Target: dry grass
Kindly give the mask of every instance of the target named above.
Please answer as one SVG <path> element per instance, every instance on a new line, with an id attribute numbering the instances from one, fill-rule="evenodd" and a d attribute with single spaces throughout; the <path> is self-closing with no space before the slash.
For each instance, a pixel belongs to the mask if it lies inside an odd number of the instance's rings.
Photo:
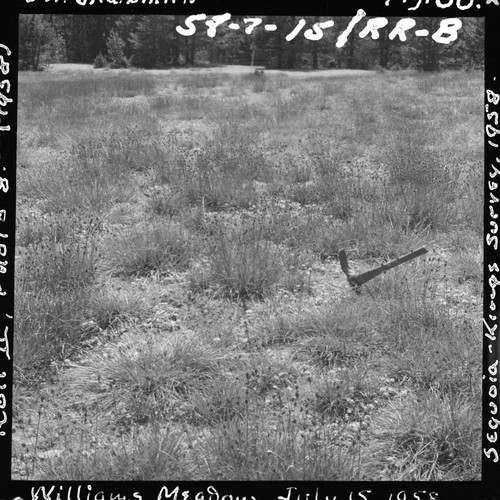
<path id="1" fill-rule="evenodd" d="M 13 466 L 15 478 L 147 480 L 159 479 L 302 480 L 458 480 L 479 478 L 480 339 L 482 200 L 482 75 L 478 73 L 443 73 L 427 79 L 408 73 L 382 73 L 363 78 L 297 78 L 287 75 L 227 75 L 180 72 L 160 74 L 107 72 L 20 74 L 18 249 L 16 277 L 16 412 Z M 338 251 L 345 247 L 354 270 L 366 270 L 424 245 L 431 251 L 427 256 L 383 274 L 353 293 L 338 266 Z M 62 402 L 41 394 L 64 394 Z"/>

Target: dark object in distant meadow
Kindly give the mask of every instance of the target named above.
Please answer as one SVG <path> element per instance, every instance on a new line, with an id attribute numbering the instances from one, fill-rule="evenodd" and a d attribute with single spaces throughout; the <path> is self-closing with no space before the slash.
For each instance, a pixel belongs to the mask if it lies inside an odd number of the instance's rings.
<path id="1" fill-rule="evenodd" d="M 403 263 L 425 254 L 428 250 L 424 247 L 421 248 L 369 271 L 355 275 L 350 269 L 345 250 L 341 249 L 339 252 L 339 260 L 342 271 L 346 274 L 349 284 L 354 287 L 357 292 L 360 286 L 388 270 L 398 266 Z"/>
<path id="2" fill-rule="evenodd" d="M 263 76 L 264 74 L 264 70 L 262 69 L 256 69 L 254 73 L 257 76 Z"/>

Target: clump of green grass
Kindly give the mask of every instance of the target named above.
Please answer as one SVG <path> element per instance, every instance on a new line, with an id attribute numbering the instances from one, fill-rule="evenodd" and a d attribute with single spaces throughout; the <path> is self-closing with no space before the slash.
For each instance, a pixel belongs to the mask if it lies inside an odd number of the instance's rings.
<path id="1" fill-rule="evenodd" d="M 263 239 L 263 228 L 258 222 L 250 221 L 245 227 L 241 228 L 237 226 L 221 226 L 217 228 L 213 240 L 213 246 L 209 256 L 210 264 L 210 273 L 213 281 L 223 295 L 236 300 L 246 300 L 252 298 L 262 299 L 272 293 L 284 272 L 282 250 L 270 241 Z"/>
<path id="2" fill-rule="evenodd" d="M 369 353 L 369 351 L 365 341 L 347 336 L 348 337 L 333 335 L 320 335 L 307 340 L 301 350 L 309 354 L 313 362 L 326 368 L 331 368 L 346 365 L 350 365 L 358 363 L 365 363 Z"/>
<path id="3" fill-rule="evenodd" d="M 455 190 L 451 187 L 452 181 L 451 176 L 448 181 L 434 184 L 430 187 L 425 187 L 421 186 L 413 189 L 402 188 L 401 193 L 408 219 L 408 225 L 410 229 L 421 228 L 442 229 L 458 222 L 455 213 Z"/>
<path id="4" fill-rule="evenodd" d="M 184 399 L 219 376 L 221 363 L 224 357 L 192 335 L 184 334 L 174 334 L 161 340 L 151 338 L 141 341 L 135 340 L 125 343 L 118 349 L 108 349 L 95 354 L 89 363 L 76 368 L 68 374 L 70 385 L 88 392 L 90 406 L 94 405 L 102 411 L 111 411 L 119 421 L 125 425 L 185 417 Z"/>
<path id="5" fill-rule="evenodd" d="M 48 293 L 43 291 L 31 292 L 24 290 L 18 286 L 16 290 L 15 304 L 16 324 L 16 354 L 15 377 L 17 382 L 28 385 L 40 375 L 47 372 L 54 362 L 60 362 L 66 359 L 77 351 L 88 337 L 88 332 L 84 326 L 84 322 L 87 318 L 89 295 L 89 290 L 70 290 Z"/>
<path id="6" fill-rule="evenodd" d="M 303 161 L 295 162 L 290 156 L 287 160 L 288 164 L 286 170 L 287 178 L 289 175 L 289 181 L 293 184 L 304 184 L 312 180 L 313 176 L 313 170 L 311 166 L 307 164 L 303 164 Z"/>
<path id="7" fill-rule="evenodd" d="M 398 381 L 422 390 L 438 390 L 444 394 L 454 393 L 473 394 L 479 391 L 474 381 L 480 374 L 479 358 L 479 338 L 475 338 L 474 331 L 475 327 L 473 319 L 476 314 L 473 305 L 465 304 L 459 309 L 453 309 L 449 303 L 446 264 L 440 258 L 432 257 L 406 264 L 406 272 L 395 269 L 378 279 L 366 284 L 363 293 L 370 295 L 379 309 L 379 314 L 374 316 L 373 329 L 382 334 L 381 340 L 391 354 L 387 358 L 392 376 Z M 455 359 L 453 364 L 449 365 L 449 359 Z"/>
<path id="8" fill-rule="evenodd" d="M 98 136 L 92 135 L 83 138 L 73 146 L 71 153 L 78 166 L 83 169 L 104 168 L 108 169 L 115 175 L 130 171 L 141 171 L 149 169 L 158 163 L 163 163 L 166 157 L 162 143 L 148 131 L 136 126 L 130 125 L 120 129 L 105 133 Z"/>
<path id="9" fill-rule="evenodd" d="M 186 151 L 178 147 L 173 147 L 173 153 L 177 158 L 176 164 L 167 166 L 167 172 L 162 172 L 162 177 L 170 182 L 173 189 L 191 205 L 203 206 L 211 210 L 221 210 L 231 208 L 247 208 L 257 202 L 257 196 L 252 181 L 249 177 L 250 172 L 244 169 L 249 160 L 245 151 L 229 152 L 227 143 L 219 148 L 213 145 L 209 148 L 196 150 L 196 154 L 191 151 Z"/>
<path id="10" fill-rule="evenodd" d="M 309 205 L 320 205 L 323 212 L 340 219 L 346 220 L 354 214 L 358 204 L 371 200 L 373 189 L 372 183 L 367 183 L 368 175 L 351 172 L 349 165 L 351 160 L 341 148 L 328 137 L 308 135 L 305 144 L 305 157 L 299 155 L 297 160 L 290 160 L 285 153 L 281 161 L 287 165 L 280 165 L 280 170 L 286 173 L 285 179 L 288 185 L 286 189 L 287 195 L 291 200 L 304 206 Z"/>
<path id="11" fill-rule="evenodd" d="M 257 195 L 252 184 L 244 181 L 236 175 L 231 175 L 226 178 L 222 172 L 206 171 L 200 172 L 184 183 L 182 193 L 189 204 L 194 205 L 204 206 L 208 209 L 213 210 L 219 210 L 239 208 L 247 208 L 255 204 L 257 200 Z"/>
<path id="12" fill-rule="evenodd" d="M 41 168 L 31 169 L 20 177 L 20 192 L 42 200 L 47 209 L 59 210 L 77 207 L 101 212 L 116 203 L 133 199 L 134 180 L 129 173 L 149 169 L 157 163 L 162 163 L 165 158 L 163 144 L 157 138 L 156 120 L 144 119 L 144 113 L 137 112 L 135 124 L 122 127 L 112 132 L 102 131 L 96 135 L 93 131 L 102 128 L 102 122 L 114 118 L 119 123 L 128 122 L 128 112 L 124 112 L 123 107 L 115 107 L 109 100 L 110 95 L 101 95 L 94 89 L 98 93 L 92 99 L 85 97 L 85 84 L 81 94 L 72 99 L 64 99 L 52 94 L 44 105 L 53 105 L 50 124 L 45 123 L 47 114 L 45 110 L 39 107 L 33 110 L 33 114 L 22 118 L 35 129 L 40 130 L 39 141 L 45 133 L 44 145 L 59 152 L 63 149 L 65 153 L 58 156 L 62 159 Z M 68 147 L 67 130 L 78 130 L 74 135 L 80 138 Z M 75 117 L 79 120 L 76 124 Z"/>
<path id="13" fill-rule="evenodd" d="M 416 210 L 412 218 L 408 213 L 408 207 L 394 195 L 382 194 L 382 183 L 375 180 L 366 183 L 358 176 L 334 171 L 322 174 L 319 180 L 309 184 L 299 184 L 301 197 L 297 197 L 298 190 L 283 191 L 292 194 L 293 199 L 302 205 L 302 209 L 296 214 L 276 217 L 286 226 L 274 232 L 274 240 L 287 229 L 290 233 L 284 240 L 287 244 L 295 242 L 301 247 L 305 246 L 322 260 L 335 259 L 341 248 L 350 248 L 353 258 L 363 259 L 370 258 L 393 258 L 422 246 L 429 240 L 429 226 L 423 219 L 425 214 Z"/>
<path id="14" fill-rule="evenodd" d="M 114 275 L 133 276 L 144 276 L 154 272 L 168 272 L 174 270 L 183 270 L 188 268 L 191 259 L 195 251 L 195 244 L 192 237 L 184 228 L 173 222 L 163 222 L 155 221 L 146 224 L 142 227 L 134 227 L 118 238 L 108 240 L 106 252 L 106 261 L 109 269 Z"/>
<path id="15" fill-rule="evenodd" d="M 281 402 L 278 406 L 269 408 L 256 401 L 252 392 L 247 392 L 245 412 L 242 418 L 237 417 L 216 426 L 202 447 L 210 476 L 217 479 L 242 480 L 347 480 L 355 478 L 357 465 L 356 461 L 357 453 L 356 447 L 342 442 L 341 433 L 338 428 L 316 418 L 307 411 L 298 400 L 298 393 L 289 400 Z"/>
<path id="16" fill-rule="evenodd" d="M 395 130 L 389 142 L 386 162 L 391 182 L 396 189 L 395 195 L 404 199 L 405 208 L 410 218 L 410 227 L 421 225 L 427 226 L 433 229 L 447 227 L 456 219 L 455 208 L 457 197 L 457 185 L 454 172 L 448 163 L 445 155 L 439 151 L 435 144 L 439 137 L 435 130 L 414 120 L 407 123 L 398 121 L 393 125 Z"/>
<path id="17" fill-rule="evenodd" d="M 477 477 L 480 461 L 478 457 L 480 448 L 480 404 L 472 404 L 469 400 L 447 396 L 443 397 L 434 391 L 423 393 L 419 395 L 407 394 L 404 399 L 393 402 L 376 416 L 373 423 L 378 443 L 372 446 L 369 453 L 380 461 L 377 468 L 382 464 L 384 478 L 398 481 L 426 481 L 448 479 L 462 480 Z"/>
<path id="18" fill-rule="evenodd" d="M 269 354 L 263 353 L 257 359 L 250 359 L 245 372 L 245 381 L 248 388 L 260 395 L 269 394 L 277 391 L 281 391 L 296 385 L 300 375 L 297 369 L 286 360 L 272 358 Z"/>
<path id="19" fill-rule="evenodd" d="M 445 288 L 439 286 L 439 281 L 447 279 L 447 264 L 445 259 L 435 253 L 431 246 L 426 255 L 404 264 L 404 267 L 396 267 L 370 281 L 364 285 L 364 290 L 368 295 L 377 300 L 386 300 L 397 307 L 399 300 L 412 305 L 411 309 L 422 311 L 428 306 L 435 305 L 440 295 L 444 297 Z"/>
<path id="20" fill-rule="evenodd" d="M 391 349 L 400 350 L 406 350 L 417 339 L 436 337 L 442 339 L 449 331 L 445 323 L 451 320 L 445 305 L 446 295 L 446 271 L 442 261 L 432 256 L 428 260 L 420 259 L 406 264 L 404 269 L 395 268 L 365 285 L 363 292 L 373 298 L 381 313 L 377 317 L 377 322 L 373 326 L 378 330 L 386 330 L 385 338 L 391 343 Z M 439 286 L 439 278 L 443 279 L 443 285 Z"/>
<path id="21" fill-rule="evenodd" d="M 24 246 L 17 260 L 16 283 L 16 368 L 21 379 L 30 375 L 25 371 L 30 367 L 34 372 L 48 368 L 52 361 L 64 359 L 79 345 L 85 336 L 85 329 L 82 325 L 86 315 L 90 287 L 95 283 L 97 275 L 97 256 L 95 238 L 100 223 L 95 219 L 90 219 L 77 215 L 63 214 L 58 217 L 21 221 L 20 226 L 21 241 Z"/>
<path id="22" fill-rule="evenodd" d="M 148 198 L 147 205 L 149 210 L 156 215 L 173 217 L 179 215 L 185 208 L 185 197 L 180 193 L 174 191 L 167 186 L 155 186 L 148 194 Z"/>
<path id="23" fill-rule="evenodd" d="M 160 480 L 167 477 L 179 480 L 188 480 L 192 478 L 191 465 L 186 456 L 184 439 L 181 431 L 172 427 L 154 424 L 137 430 L 133 428 L 128 434 L 123 433 L 120 438 L 112 438 L 106 435 L 99 429 L 82 430 L 80 439 L 77 445 L 70 442 L 62 447 L 62 453 L 44 461 L 40 467 L 42 477 L 46 480 L 55 479 L 89 481 L 105 478 L 116 481 L 145 481 Z M 64 441 L 64 435 L 59 438 Z"/>
<path id="24" fill-rule="evenodd" d="M 466 282 L 468 282 L 479 286 L 483 279 L 483 265 L 482 254 L 479 248 L 474 249 L 469 249 L 458 254 L 455 263 L 451 272 L 460 284 Z"/>
<path id="25" fill-rule="evenodd" d="M 201 426 L 215 426 L 220 424 L 242 416 L 244 412 L 245 385 L 237 378 L 229 377 L 220 377 L 209 382 L 200 390 L 194 391 L 190 398 L 191 408 L 187 410 L 183 420 Z"/>
<path id="26" fill-rule="evenodd" d="M 397 312 L 389 306 L 390 315 L 388 327 L 391 334 L 387 339 L 394 343 L 389 360 L 394 378 L 407 384 L 426 389 L 439 389 L 442 393 L 456 392 L 474 394 L 478 392 L 477 381 L 480 371 L 480 346 L 479 337 L 475 333 L 477 326 L 475 306 L 465 305 L 452 314 L 445 306 L 445 291 L 438 290 L 428 297 L 422 296 L 418 299 L 410 295 L 408 291 L 401 290 L 403 295 L 400 302 L 396 307 L 401 310 Z M 454 363 L 450 365 L 449 359 L 454 359 Z"/>
<path id="27" fill-rule="evenodd" d="M 469 354 L 471 350 L 462 346 L 457 353 L 457 344 L 450 335 L 450 345 L 429 338 L 420 340 L 414 339 L 404 352 L 396 352 L 392 357 L 390 371 L 395 380 L 407 385 L 411 385 L 423 390 L 437 389 L 443 393 L 458 392 L 473 394 L 477 389 L 474 380 L 480 372 L 479 361 L 475 362 Z M 462 328 L 466 326 L 462 321 L 452 325 L 456 328 Z M 449 359 L 457 359 L 450 367 Z"/>
<path id="28" fill-rule="evenodd" d="M 334 302 L 327 307 L 322 306 L 304 307 L 298 312 L 288 311 L 276 314 L 273 317 L 255 321 L 252 327 L 252 337 L 264 345 L 269 345 L 283 343 L 293 343 L 309 337 L 319 339 L 335 338 L 346 341 L 367 336 L 370 331 L 370 316 L 372 308 L 365 305 L 361 307 L 357 300 Z"/>
<path id="29" fill-rule="evenodd" d="M 307 251 L 310 250 L 308 243 L 319 226 L 323 227 L 325 220 L 317 210 L 298 207 L 287 200 L 274 201 L 266 202 L 259 199 L 259 217 L 265 239 L 293 250 L 293 255 L 298 255 L 303 252 L 307 262 Z"/>
<path id="30" fill-rule="evenodd" d="M 344 421 L 349 422 L 364 422 L 364 426 L 368 427 L 367 417 L 371 410 L 374 409 L 373 401 L 378 397 L 378 391 L 374 384 L 367 376 L 367 370 L 359 368 L 349 370 L 341 368 L 335 372 L 332 370 L 326 375 L 321 376 L 315 383 L 313 387 L 313 398 L 312 405 L 319 413 L 327 415 L 336 421 L 340 422 Z"/>
<path id="31" fill-rule="evenodd" d="M 89 307 L 92 319 L 103 330 L 117 326 L 130 319 L 140 317 L 144 315 L 148 305 L 143 295 L 138 292 L 120 289 L 116 290 L 112 288 L 108 290 L 99 290 L 93 293 L 89 301 Z"/>
<path id="32" fill-rule="evenodd" d="M 39 199 L 43 204 L 44 209 L 50 211 L 59 211 L 75 209 L 101 214 L 115 204 L 129 201 L 134 199 L 133 189 L 134 185 L 131 177 L 126 175 L 126 171 L 117 171 L 97 162 L 88 162 L 82 164 L 76 163 L 68 165 L 64 163 L 52 165 L 42 168 L 29 170 L 20 182 L 20 192 L 34 199 Z"/>
<path id="33" fill-rule="evenodd" d="M 66 244 L 70 245 L 78 241 L 83 242 L 95 237 L 101 228 L 101 218 L 84 214 L 79 214 L 75 209 L 67 211 L 47 214 L 34 212 L 19 216 L 17 223 L 16 242 L 21 247 L 35 248 L 43 243 Z"/>
<path id="34" fill-rule="evenodd" d="M 94 282 L 96 275 L 97 256 L 95 243 L 92 233 L 94 228 L 90 225 L 87 229 L 87 234 L 79 234 L 68 232 L 54 240 L 45 237 L 26 247 L 20 257 L 20 263 L 18 283 L 21 290 L 29 292 L 42 292 L 55 293 L 67 290 L 75 290 L 89 285 Z M 67 225 L 63 230 L 72 231 Z M 93 225 L 92 220 L 88 224 Z"/>
<path id="35" fill-rule="evenodd" d="M 170 134 L 165 143 L 166 152 L 165 161 L 155 167 L 157 180 L 161 183 L 168 183 L 171 190 L 186 200 L 189 205 L 202 206 L 208 210 L 219 211 L 230 209 L 247 208 L 257 203 L 258 197 L 253 181 L 267 181 L 270 175 L 265 158 L 258 143 L 261 126 L 257 120 L 251 118 L 246 122 L 242 122 L 241 117 L 229 107 L 221 104 L 222 109 L 208 114 L 211 118 L 211 130 L 210 139 L 204 147 L 189 148 L 184 145 L 175 133 Z"/>

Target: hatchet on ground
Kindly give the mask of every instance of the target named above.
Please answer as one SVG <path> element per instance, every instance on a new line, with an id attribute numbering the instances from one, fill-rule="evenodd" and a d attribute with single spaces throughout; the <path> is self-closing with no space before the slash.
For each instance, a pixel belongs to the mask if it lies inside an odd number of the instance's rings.
<path id="1" fill-rule="evenodd" d="M 339 250 L 339 260 L 342 271 L 346 274 L 349 284 L 356 289 L 365 283 L 388 270 L 398 266 L 404 263 L 427 253 L 427 249 L 423 247 L 369 271 L 358 274 L 353 274 L 349 266 L 345 250 L 343 249 Z"/>

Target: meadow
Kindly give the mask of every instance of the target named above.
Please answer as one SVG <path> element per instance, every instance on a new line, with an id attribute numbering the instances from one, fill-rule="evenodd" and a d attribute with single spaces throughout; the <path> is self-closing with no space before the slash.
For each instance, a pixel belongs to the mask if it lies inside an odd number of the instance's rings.
<path id="1" fill-rule="evenodd" d="M 13 479 L 124 480 L 476 480 L 480 478 L 483 185 L 482 72 L 367 72 L 363 75 L 277 72 L 180 70 L 175 71 L 89 70 L 19 73 L 19 97 Z M 425 245 L 429 253 L 373 279 L 355 293 L 340 269 L 337 252 L 344 247 L 354 270 L 366 270 Z"/>

